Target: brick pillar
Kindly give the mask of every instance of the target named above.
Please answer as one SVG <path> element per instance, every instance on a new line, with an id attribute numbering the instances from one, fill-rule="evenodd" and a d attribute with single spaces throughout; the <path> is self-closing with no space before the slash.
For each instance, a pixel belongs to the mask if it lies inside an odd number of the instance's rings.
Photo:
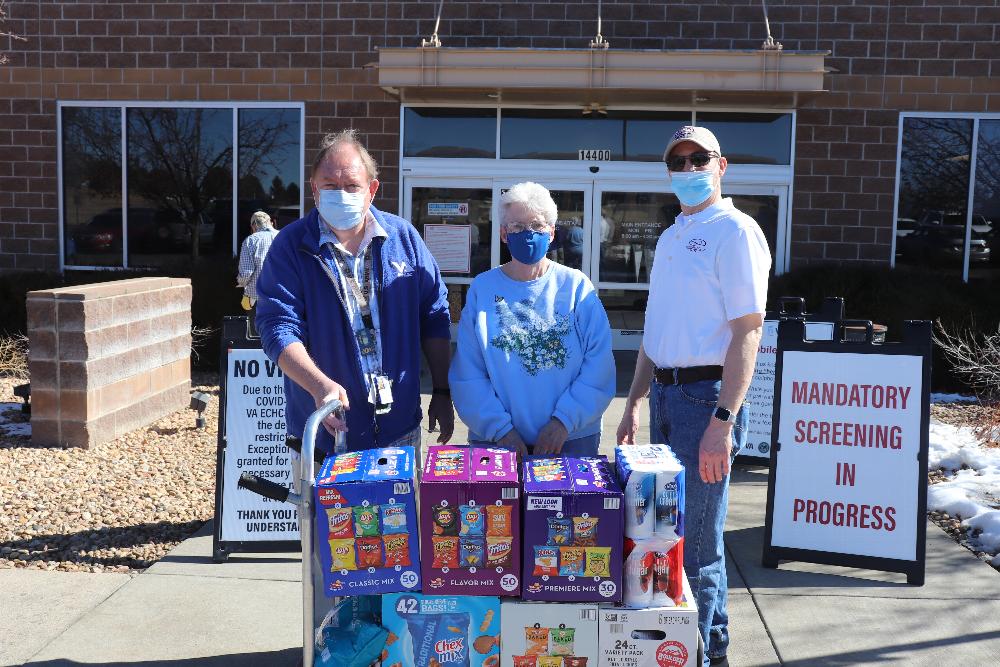
<path id="1" fill-rule="evenodd" d="M 48 446 L 86 447 L 111 440 L 188 405 L 190 390 L 191 280 L 153 277 L 30 292 L 27 300 L 33 443 Z"/>

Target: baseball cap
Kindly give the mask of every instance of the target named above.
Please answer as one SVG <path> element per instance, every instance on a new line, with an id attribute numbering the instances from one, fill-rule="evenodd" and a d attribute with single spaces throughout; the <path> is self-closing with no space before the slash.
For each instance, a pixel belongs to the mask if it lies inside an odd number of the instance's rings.
<path id="1" fill-rule="evenodd" d="M 693 142 L 707 151 L 715 152 L 721 155 L 721 149 L 718 141 L 716 137 L 711 131 L 704 127 L 690 126 L 681 126 L 672 136 L 663 155 L 664 160 L 668 157 L 673 147 L 682 142 L 687 141 Z"/>

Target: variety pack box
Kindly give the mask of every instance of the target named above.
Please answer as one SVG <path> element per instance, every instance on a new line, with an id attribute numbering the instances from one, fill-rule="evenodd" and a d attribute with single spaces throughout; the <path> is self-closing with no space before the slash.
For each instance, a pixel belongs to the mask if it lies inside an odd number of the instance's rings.
<path id="1" fill-rule="evenodd" d="M 405 593 L 382 596 L 382 625 L 390 632 L 381 666 L 389 667 L 500 667 L 501 607 L 497 596 L 470 596 L 428 595 Z"/>
<path id="2" fill-rule="evenodd" d="M 425 592 L 456 594 L 497 595 L 517 595 L 521 589 L 520 520 L 520 493 L 516 453 L 504 449 L 443 446 L 430 446 L 420 484 L 421 518 L 421 568 Z"/>
<path id="3" fill-rule="evenodd" d="M 414 449 L 409 447 L 350 452 L 327 458 L 317 476 L 315 491 L 315 520 L 316 540 L 323 568 L 324 591 L 327 596 L 368 594 L 415 590 L 420 588 L 417 516 L 414 489 Z"/>
<path id="4" fill-rule="evenodd" d="M 623 578 L 624 602 L 627 606 L 637 608 L 672 606 L 683 600 L 684 499 L 685 493 L 684 468 L 667 445 L 654 444 L 617 447 L 615 451 L 616 469 L 624 491 L 625 518 L 624 573 Z"/>
<path id="5" fill-rule="evenodd" d="M 524 462 L 524 513 L 522 598 L 526 600 L 615 602 L 622 600 L 623 525 L 622 492 L 604 456 L 577 458 L 558 456 L 530 458 Z"/>
<path id="6" fill-rule="evenodd" d="M 501 606 L 502 632 L 502 666 L 507 667 L 596 667 L 599 659 L 598 624 L 599 610 L 598 604 L 586 603 L 569 603 L 557 604 L 504 601 Z"/>
<path id="7" fill-rule="evenodd" d="M 698 614 L 688 583 L 684 577 L 684 602 L 678 606 L 663 608 L 633 609 L 601 607 L 599 612 L 600 616 L 599 645 L 600 659 L 596 667 L 700 667 L 697 653 L 698 635 Z"/>

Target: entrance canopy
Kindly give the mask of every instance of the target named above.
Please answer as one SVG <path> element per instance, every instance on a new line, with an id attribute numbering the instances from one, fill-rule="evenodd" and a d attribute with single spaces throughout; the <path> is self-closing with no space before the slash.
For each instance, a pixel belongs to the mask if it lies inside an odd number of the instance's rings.
<path id="1" fill-rule="evenodd" d="M 743 50 L 654 50 L 483 48 L 417 48 L 383 48 L 379 50 L 379 85 L 405 103 L 437 103 L 497 100 L 505 104 L 578 103 L 582 105 L 740 105 L 796 108 L 802 96 L 823 92 L 825 51 Z"/>

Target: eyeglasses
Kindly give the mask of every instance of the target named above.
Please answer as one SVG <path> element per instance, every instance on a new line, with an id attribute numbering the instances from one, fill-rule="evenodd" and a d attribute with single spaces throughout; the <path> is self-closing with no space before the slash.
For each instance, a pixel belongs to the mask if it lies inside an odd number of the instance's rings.
<path id="1" fill-rule="evenodd" d="M 687 162 L 691 163 L 692 167 L 699 168 L 706 166 L 713 158 L 722 157 L 717 152 L 704 151 L 702 152 L 696 152 L 689 155 L 677 155 L 669 157 L 665 161 L 670 171 L 676 172 L 683 171 Z"/>
<path id="2" fill-rule="evenodd" d="M 519 222 L 509 222 L 504 224 L 508 234 L 517 234 L 529 229 L 534 232 L 539 233 L 543 233 L 550 230 L 550 226 L 545 223 L 535 223 L 527 224 Z"/>

